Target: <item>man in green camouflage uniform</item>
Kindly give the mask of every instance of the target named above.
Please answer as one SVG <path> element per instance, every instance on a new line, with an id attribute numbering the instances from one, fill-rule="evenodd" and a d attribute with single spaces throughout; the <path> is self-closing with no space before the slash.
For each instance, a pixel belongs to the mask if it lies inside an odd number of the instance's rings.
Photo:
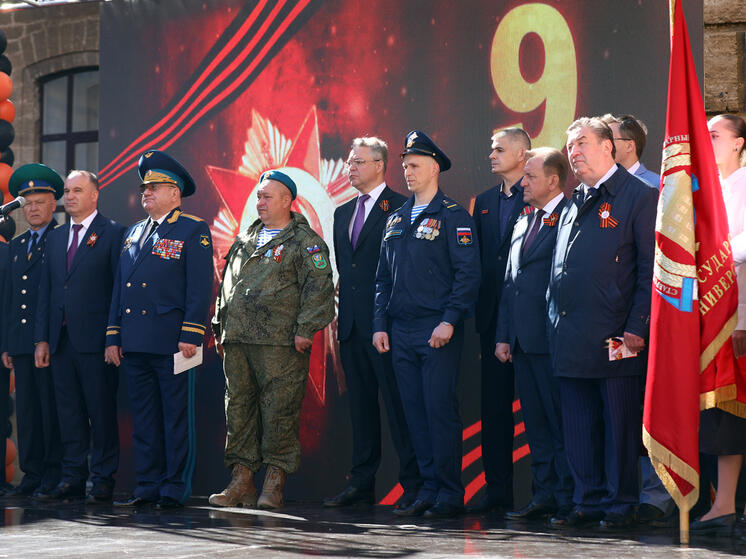
<path id="1" fill-rule="evenodd" d="M 232 470 L 232 481 L 222 492 L 210 496 L 210 503 L 219 506 L 242 506 L 279 509 L 283 503 L 282 493 L 286 474 L 297 471 L 300 459 L 299 420 L 309 367 L 309 358 L 313 336 L 334 318 L 334 292 L 328 248 L 302 215 L 289 211 L 297 190 L 291 178 L 278 171 L 269 171 L 261 176 L 257 202 L 259 217 L 247 230 L 240 233 L 229 252 L 212 322 L 218 354 L 224 359 L 226 422 L 227 427 L 225 465 Z M 253 476 L 263 464 L 267 466 L 262 493 L 257 502 Z"/>

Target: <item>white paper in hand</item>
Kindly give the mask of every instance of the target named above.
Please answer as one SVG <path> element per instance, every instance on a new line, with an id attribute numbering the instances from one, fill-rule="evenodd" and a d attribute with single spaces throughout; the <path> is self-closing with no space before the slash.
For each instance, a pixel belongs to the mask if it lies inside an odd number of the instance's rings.
<path id="1" fill-rule="evenodd" d="M 203 363 L 203 346 L 201 345 L 196 348 L 196 352 L 194 356 L 190 358 L 186 358 L 181 351 L 174 354 L 174 374 L 179 374 Z"/>

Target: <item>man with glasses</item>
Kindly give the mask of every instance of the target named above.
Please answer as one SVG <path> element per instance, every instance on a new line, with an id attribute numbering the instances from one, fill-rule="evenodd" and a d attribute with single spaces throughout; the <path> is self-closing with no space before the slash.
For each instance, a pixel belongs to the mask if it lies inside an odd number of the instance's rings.
<path id="1" fill-rule="evenodd" d="M 118 506 L 135 507 L 155 502 L 158 509 L 180 508 L 191 492 L 191 479 L 195 463 L 194 426 L 194 369 L 174 375 L 175 353 L 180 352 L 184 358 L 194 357 L 203 341 L 212 292 L 213 256 L 210 232 L 206 223 L 199 218 L 182 212 L 179 208 L 182 198 L 192 195 L 196 188 L 190 175 L 178 162 L 163 152 L 150 150 L 139 159 L 138 170 L 141 181 L 142 205 L 149 217 L 130 227 L 125 233 L 112 298 L 106 335 L 106 362 L 123 367 L 126 377 L 133 423 L 133 446 L 137 486 L 132 497 L 113 503 Z"/>
<path id="2" fill-rule="evenodd" d="M 37 368 L 51 366 L 62 441 L 62 474 L 60 484 L 50 492 L 37 497 L 46 500 L 63 500 L 84 498 L 90 469 L 92 487 L 89 497 L 89 503 L 110 502 L 114 486 L 114 475 L 118 467 L 119 449 L 116 398 L 119 371 L 104 362 L 105 335 L 108 313 L 124 227 L 100 214 L 97 209 L 99 195 L 97 175 L 87 171 L 75 170 L 68 175 L 64 188 L 64 206 L 72 222 L 50 232 L 43 266 L 35 329 L 36 352 L 35 357 Z"/>
<path id="3" fill-rule="evenodd" d="M 650 186 L 659 189 L 660 185 L 660 176 L 646 168 L 640 160 L 646 143 L 647 135 L 647 129 L 642 121 L 631 115 L 615 116 L 607 113 L 601 119 L 611 128 L 614 138 L 614 143 L 616 152 L 615 161 L 624 167 L 629 173 L 634 175 Z"/>
<path id="4" fill-rule="evenodd" d="M 14 369 L 16 385 L 16 412 L 18 435 L 19 465 L 25 476 L 17 488 L 8 492 L 7 496 L 23 496 L 48 493 L 59 484 L 61 451 L 60 438 L 52 377 L 49 367 L 36 368 L 34 358 L 34 318 L 36 314 L 42 264 L 49 232 L 57 225 L 53 217 L 57 201 L 63 194 L 63 180 L 53 169 L 41 164 L 28 164 L 16 169 L 9 181 L 9 190 L 12 196 L 23 196 L 27 202 L 22 209 L 30 228 L 27 232 L 13 239 L 10 244 L 9 272 L 5 284 L 4 322 L 2 348 L 2 363 L 9 369 Z"/>
<path id="5" fill-rule="evenodd" d="M 385 142 L 374 136 L 353 139 L 346 167 L 349 181 L 359 192 L 357 197 L 337 208 L 334 215 L 334 246 L 339 277 L 339 311 L 337 332 L 348 391 L 353 437 L 352 465 L 347 486 L 340 494 L 323 501 L 326 507 L 346 506 L 358 503 L 373 504 L 375 500 L 375 475 L 381 461 L 381 433 L 379 401 L 379 389 L 386 409 L 393 442 L 399 457 L 399 480 L 405 492 L 396 507 L 405 509 L 413 502 L 422 483 L 392 367 L 390 353 L 378 354 L 372 346 L 373 306 L 375 291 L 375 277 L 383 229 L 388 215 L 402 206 L 406 198 L 390 189 L 384 179 L 388 158 L 388 149 Z"/>

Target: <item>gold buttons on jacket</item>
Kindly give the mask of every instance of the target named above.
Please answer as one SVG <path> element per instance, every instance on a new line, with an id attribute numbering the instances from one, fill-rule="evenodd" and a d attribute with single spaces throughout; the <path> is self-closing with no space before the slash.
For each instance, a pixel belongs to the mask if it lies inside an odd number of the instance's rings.
<path id="1" fill-rule="evenodd" d="M 147 283 L 145 282 L 144 282 L 141 284 L 143 288 L 146 288 L 147 287 Z"/>
<path id="2" fill-rule="evenodd" d="M 26 289 L 22 289 L 21 292 L 22 295 L 25 295 L 27 293 Z"/>
<path id="3" fill-rule="evenodd" d="M 22 320 L 21 318 L 21 323 L 24 324 L 26 324 L 27 321 L 24 317 Z"/>
<path id="4" fill-rule="evenodd" d="M 127 288 L 131 287 L 131 283 L 129 282 L 127 282 L 126 285 L 126 287 L 129 287 Z"/>
<path id="5" fill-rule="evenodd" d="M 23 279 L 24 281 L 28 279 L 27 275 L 23 275 L 22 277 L 22 281 Z"/>
<path id="6" fill-rule="evenodd" d="M 126 310 L 125 308 L 125 313 L 128 314 L 130 314 L 131 310 L 132 309 L 128 308 Z"/>
<path id="7" fill-rule="evenodd" d="M 146 315 L 147 313 L 147 311 L 143 309 L 141 312 L 142 315 Z"/>

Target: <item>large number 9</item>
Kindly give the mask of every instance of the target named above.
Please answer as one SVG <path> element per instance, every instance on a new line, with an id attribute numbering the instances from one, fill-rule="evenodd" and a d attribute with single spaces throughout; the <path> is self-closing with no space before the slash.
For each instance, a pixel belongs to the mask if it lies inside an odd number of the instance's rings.
<path id="1" fill-rule="evenodd" d="M 565 129 L 574 120 L 577 94 L 577 74 L 575 52 L 572 36 L 564 17 L 554 8 L 545 4 L 533 3 L 514 8 L 500 22 L 494 36 L 491 53 L 491 74 L 496 93 L 506 107 L 514 112 L 525 113 L 533 111 L 546 101 L 543 126 L 532 142 L 537 146 L 551 146 L 560 149 L 565 145 Z M 543 73 L 535 83 L 528 83 L 520 73 L 519 52 L 522 38 L 533 31 L 542 39 L 545 55 L 545 63 Z"/>

